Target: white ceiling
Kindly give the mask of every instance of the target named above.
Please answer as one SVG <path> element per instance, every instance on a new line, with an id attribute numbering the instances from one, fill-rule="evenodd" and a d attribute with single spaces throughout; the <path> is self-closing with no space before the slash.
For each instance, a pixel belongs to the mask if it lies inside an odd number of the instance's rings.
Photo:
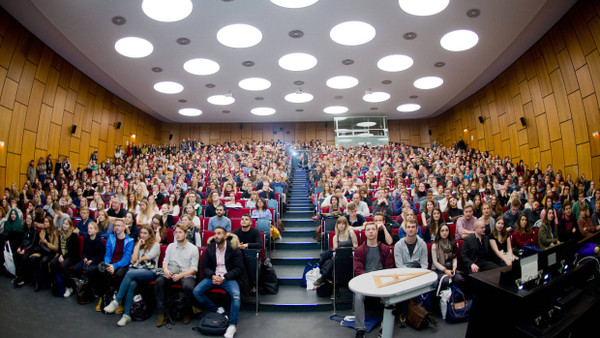
<path id="1" fill-rule="evenodd" d="M 386 116 L 390 119 L 409 119 L 431 117 L 442 113 L 488 83 L 534 43 L 568 10 L 575 0 L 451 0 L 449 6 L 441 13 L 426 17 L 411 16 L 403 11 L 396 0 L 321 0 L 309 7 L 298 9 L 282 8 L 266 0 L 193 0 L 193 12 L 182 21 L 171 23 L 153 21 L 142 12 L 140 0 L 0 0 L 0 5 L 55 51 L 104 87 L 149 114 L 163 121 L 176 122 L 254 122 L 321 121 L 333 120 L 333 115 L 323 114 L 323 108 L 333 105 L 349 106 L 349 112 L 338 116 Z M 336 24 L 353 20 L 366 21 L 376 29 L 375 39 L 363 45 L 350 47 L 337 44 L 329 38 L 329 32 Z M 263 38 L 258 45 L 244 49 L 233 49 L 220 44 L 215 37 L 219 29 L 232 23 L 247 23 L 262 30 Z M 444 34 L 457 29 L 473 29 L 479 36 L 479 43 L 472 49 L 461 52 L 450 52 L 441 47 L 439 41 Z M 153 54 L 139 59 L 125 58 L 114 50 L 114 43 L 125 36 L 140 36 L 154 44 Z M 317 57 L 318 65 L 310 70 L 299 72 L 286 71 L 278 66 L 278 58 L 290 52 L 307 52 Z M 414 59 L 414 65 L 407 70 L 391 73 L 377 69 L 376 62 L 388 54 L 406 54 Z M 208 58 L 219 62 L 221 69 L 213 75 L 199 76 L 186 73 L 182 64 L 192 58 Z M 336 75 L 350 75 L 359 79 L 359 85 L 342 91 L 325 86 L 326 80 Z M 248 77 L 264 77 L 272 82 L 271 88 L 258 92 L 241 89 L 237 82 Z M 429 90 L 416 89 L 412 83 L 418 78 L 431 75 L 443 77 L 443 86 Z M 185 89 L 179 94 L 162 94 L 153 89 L 154 83 L 166 80 L 180 82 Z M 315 96 L 310 103 L 294 104 L 285 101 L 283 96 L 300 89 Z M 366 103 L 362 98 L 367 89 L 391 93 L 391 99 L 381 103 Z M 208 96 L 230 92 L 237 101 L 230 106 L 215 106 L 206 101 Z M 262 106 L 272 107 L 277 111 L 274 115 L 263 117 L 252 115 L 249 109 Z M 395 107 L 406 103 L 418 103 L 422 109 L 412 113 L 399 113 Z M 180 108 L 198 108 L 204 112 L 200 117 L 186 117 L 178 114 Z M 305 35 L 295 40 L 287 34 L 293 30 L 301 30 Z M 466 14 L 469 9 L 480 9 L 481 15 L 470 19 Z M 116 16 L 126 18 L 125 25 L 114 25 L 111 20 Z M 175 41 L 182 37 L 191 39 L 190 45 L 180 45 Z M 417 33 L 416 39 L 407 40 L 402 36 L 408 32 Z M 255 61 L 254 67 L 242 67 L 242 61 Z M 350 65 L 341 64 L 346 58 L 355 62 Z M 434 67 L 435 62 L 445 62 L 445 67 Z M 158 66 L 164 70 L 158 73 L 151 70 Z M 302 86 L 295 85 L 294 81 L 304 81 Z M 392 80 L 391 84 L 382 84 L 383 80 Z M 215 84 L 214 88 L 207 88 L 205 84 Z"/>

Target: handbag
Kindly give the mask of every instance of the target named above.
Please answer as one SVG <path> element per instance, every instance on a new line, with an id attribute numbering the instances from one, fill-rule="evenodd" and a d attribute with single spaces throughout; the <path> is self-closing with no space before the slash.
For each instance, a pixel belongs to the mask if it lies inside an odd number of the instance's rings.
<path id="1" fill-rule="evenodd" d="M 470 309 L 472 304 L 472 300 L 466 300 L 464 294 L 460 289 L 455 286 L 451 286 L 451 294 L 447 304 L 446 318 L 444 319 L 449 323 L 457 323 L 461 322 L 468 321 L 470 313 Z"/>
<path id="2" fill-rule="evenodd" d="M 7 271 L 14 276 L 15 274 L 16 276 L 16 267 L 15 267 L 13 254 L 9 241 L 5 241 L 4 254 L 4 265 Z"/>
<path id="3" fill-rule="evenodd" d="M 304 269 L 300 285 L 301 287 L 305 288 L 307 287 L 306 274 L 314 268 L 320 266 L 317 264 L 313 265 L 312 263 L 308 262 Z"/>
<path id="4" fill-rule="evenodd" d="M 407 320 L 408 324 L 419 330 L 427 327 L 429 323 L 429 319 L 430 315 L 421 305 L 417 303 L 413 300 L 410 300 L 408 306 Z"/>
<path id="5" fill-rule="evenodd" d="M 137 321 L 143 321 L 147 319 L 151 316 L 150 308 L 141 295 L 135 295 L 133 301 L 131 308 L 131 316 L 132 320 Z"/>
<path id="6" fill-rule="evenodd" d="M 271 225 L 270 230 L 270 235 L 273 240 L 280 238 L 280 231 L 278 229 Z"/>
<path id="7" fill-rule="evenodd" d="M 78 304 L 83 305 L 91 303 L 94 298 L 91 288 L 90 284 L 89 284 L 87 279 L 81 279 L 75 278 L 73 280 L 75 287 L 75 291 L 77 298 Z"/>
<path id="8" fill-rule="evenodd" d="M 306 285 L 306 289 L 310 291 L 310 290 L 314 290 L 315 288 L 314 284 L 317 279 L 321 278 L 321 275 L 319 266 L 316 266 L 305 274 Z"/>

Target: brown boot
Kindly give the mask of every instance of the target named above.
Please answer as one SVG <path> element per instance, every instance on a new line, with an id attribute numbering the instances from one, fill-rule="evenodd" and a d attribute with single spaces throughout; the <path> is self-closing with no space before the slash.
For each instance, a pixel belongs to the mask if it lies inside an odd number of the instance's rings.
<path id="1" fill-rule="evenodd" d="M 183 323 L 187 325 L 188 324 L 192 321 L 193 315 L 192 317 L 192 313 L 188 312 L 186 312 L 183 317 Z"/>
<path id="2" fill-rule="evenodd" d="M 165 315 L 161 313 L 160 315 L 159 313 L 156 321 L 156 327 L 162 327 L 165 323 Z"/>

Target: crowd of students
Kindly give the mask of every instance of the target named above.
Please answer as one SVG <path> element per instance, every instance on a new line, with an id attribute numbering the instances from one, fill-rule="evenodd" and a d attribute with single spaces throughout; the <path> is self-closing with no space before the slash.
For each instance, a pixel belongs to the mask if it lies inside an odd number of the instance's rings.
<path id="1" fill-rule="evenodd" d="M 231 143 L 208 145 L 187 139 L 179 145 L 116 148 L 114 158 L 99 163 L 95 152 L 85 168 L 73 168 L 66 157 L 40 159 L 36 167 L 33 160 L 27 170 L 27 181 L 20 190 L 13 184 L 5 189 L 0 208 L 2 227 L 1 241 L 10 241 L 15 256 L 16 275 L 12 282 L 17 288 L 31 281 L 36 291 L 52 285 L 65 285 L 63 296 L 71 296 L 74 287 L 71 276 L 80 276 L 85 271 L 99 299 L 97 310 L 124 313 L 118 325 L 125 325 L 131 320 L 130 309 L 137 283 L 154 281 L 158 311 L 157 326 L 164 325 L 165 290 L 172 284 L 181 284 L 186 298 L 184 322 L 190 322 L 195 299 L 209 310 L 223 312 L 205 294 L 209 287 L 222 286 L 232 297 L 227 337 L 232 337 L 236 330 L 240 295 L 252 287 L 245 279 L 239 249 L 262 248 L 260 235 L 251 225 L 251 218 L 275 220 L 266 203 L 278 194 L 284 202 L 292 146 L 309 151 L 311 155 L 302 161 L 315 185 L 314 201 L 318 216 L 336 218 L 334 247 L 354 247 L 361 254 L 355 255 L 355 274 L 392 266 L 430 266 L 448 283 L 462 280 L 461 275 L 510 264 L 527 250 L 542 250 L 569 240 L 585 238 L 600 230 L 600 190 L 582 174 L 578 179 L 554 170 L 550 164 L 543 170 L 537 162 L 531 169 L 522 161 L 515 165 L 509 159 L 459 147 L 412 148 L 404 145 L 337 147 L 315 142 L 291 145 L 274 142 Z M 201 267 L 205 279 L 197 280 L 200 242 L 194 234 L 202 230 L 215 230 Z M 243 206 L 255 210 L 241 217 L 242 228 L 233 232 L 226 210 Z M 364 231 L 367 239 L 362 247 L 351 229 Z M 390 260 L 384 250 L 395 246 L 395 260 Z M 167 245 L 162 267 L 158 265 L 162 245 Z M 380 262 L 373 259 L 372 248 L 379 248 Z M 455 243 L 462 240 L 460 263 Z M 173 240 L 168 239 L 166 228 L 173 229 Z M 118 290 L 114 300 L 106 290 Z M 84 238 L 81 257 L 78 239 Z M 207 218 L 207 229 L 202 228 Z"/>
<path id="2" fill-rule="evenodd" d="M 203 306 L 210 311 L 225 312 L 224 308 L 218 308 L 206 294 L 212 288 L 223 288 L 231 297 L 231 306 L 228 312 L 229 325 L 224 337 L 233 337 L 236 331 L 241 296 L 254 292 L 255 285 L 249 282 L 240 249 L 263 250 L 263 242 L 260 232 L 252 226 L 254 218 L 272 224 L 274 216 L 266 200 L 285 196 L 288 162 L 285 145 L 276 142 L 246 144 L 230 143 L 206 146 L 197 141 L 185 140 L 178 146 L 130 146 L 125 150 L 118 146 L 113 157 L 99 164 L 96 151 L 92 154 L 86 168 L 73 168 L 68 159 L 60 157 L 54 163 L 51 156 L 29 165 L 27 181 L 19 191 L 15 183 L 5 189 L 0 208 L 1 243 L 9 242 L 13 252 L 16 271 L 12 280 L 16 288 L 32 282 L 35 291 L 51 288 L 56 296 L 67 297 L 73 295 L 76 279 L 85 277 L 98 299 L 96 311 L 123 313 L 117 325 L 123 326 L 131 321 L 131 307 L 138 284 L 153 282 L 158 313 L 156 327 L 164 326 L 168 289 L 176 283 L 183 289 L 183 320 L 187 325 L 193 317 L 192 305 Z M 240 216 L 239 227 L 233 231 L 226 210 L 241 207 L 243 202 L 252 211 Z M 198 237 L 205 230 L 211 230 L 212 238 L 202 239 Z M 204 241 L 207 245 L 204 252 L 199 249 Z"/>
<path id="3" fill-rule="evenodd" d="M 355 275 L 390 267 L 419 267 L 433 270 L 438 274 L 442 290 L 450 284 L 460 285 L 465 275 L 512 264 L 514 260 L 531 251 L 539 251 L 572 240 L 581 240 L 600 231 L 600 190 L 582 173 L 578 179 L 553 170 L 551 163 L 543 170 L 538 162 L 530 169 L 522 160 L 515 166 L 509 159 L 462 147 L 415 148 L 404 146 L 338 148 L 318 144 L 314 149 L 309 167 L 315 187 L 313 196 L 316 206 L 315 219 L 337 218 L 332 249 L 345 246 L 355 248 L 354 263 Z M 355 295 L 355 306 L 357 337 L 364 337 L 364 312 L 361 295 Z M 406 320 L 406 304 L 399 310 L 398 325 L 404 328 Z M 367 241 L 359 246 L 354 239 L 354 231 L 363 231 Z M 320 286 L 329 275 L 325 275 L 315 284 Z M 327 223 L 323 220 L 318 231 Z"/>

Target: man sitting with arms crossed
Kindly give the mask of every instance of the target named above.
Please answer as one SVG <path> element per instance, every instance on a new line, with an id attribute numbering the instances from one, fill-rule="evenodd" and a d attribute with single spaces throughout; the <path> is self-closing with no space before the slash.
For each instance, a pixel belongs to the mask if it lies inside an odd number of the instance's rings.
<path id="1" fill-rule="evenodd" d="M 241 306 L 240 287 L 237 280 L 243 277 L 244 271 L 243 259 L 242 254 L 238 247 L 240 242 L 235 235 L 228 235 L 224 227 L 218 226 L 215 230 L 215 235 L 209 241 L 203 261 L 203 266 L 205 277 L 193 290 L 194 297 L 210 311 L 222 313 L 226 311 L 222 308 L 217 308 L 216 304 L 209 299 L 205 294 L 209 290 L 216 287 L 222 287 L 231 297 L 231 305 L 229 313 L 229 326 L 226 331 L 224 337 L 228 338 L 232 338 L 236 332 L 236 326 L 238 321 L 239 311 Z M 233 237 L 231 241 L 227 240 L 229 236 Z"/>
<path id="2" fill-rule="evenodd" d="M 199 259 L 199 255 L 198 248 L 194 245 L 187 241 L 186 236 L 188 230 L 186 226 L 179 223 L 175 225 L 174 234 L 175 242 L 168 245 L 162 267 L 164 275 L 157 278 L 155 284 L 155 295 L 158 314 L 156 324 L 157 328 L 163 326 L 165 322 L 165 290 L 174 284 L 179 283 L 183 286 L 185 307 L 183 320 L 184 324 L 189 324 L 192 319 L 192 292 L 194 288 Z"/>
<path id="3" fill-rule="evenodd" d="M 374 223 L 367 223 L 365 227 L 366 242 L 359 246 L 354 253 L 354 275 L 357 276 L 374 271 L 384 269 L 394 268 L 394 264 L 393 257 L 388 246 L 378 241 L 377 236 L 378 232 L 377 227 Z M 362 338 L 366 336 L 365 329 L 365 313 L 364 302 L 365 296 L 355 292 L 354 296 L 355 318 L 356 338 Z"/>
<path id="4" fill-rule="evenodd" d="M 463 264 L 463 271 L 467 274 L 490 270 L 500 267 L 493 262 L 493 253 L 489 244 L 489 239 L 485 234 L 485 225 L 484 221 L 480 219 L 475 222 L 474 229 L 474 233 L 464 238 L 461 251 L 461 255 Z"/>
<path id="5" fill-rule="evenodd" d="M 240 249 L 249 249 L 262 250 L 262 242 L 260 232 L 255 228 L 251 227 L 252 223 L 251 215 L 247 214 L 243 214 L 240 223 L 242 227 L 233 231 L 233 232 L 238 238 L 240 242 Z"/>
<path id="6" fill-rule="evenodd" d="M 231 231 L 231 221 L 228 217 L 224 216 L 225 214 L 225 207 L 221 204 L 215 208 L 216 215 L 210 218 L 209 221 L 208 226 L 208 230 L 213 231 L 218 227 L 223 227 L 227 232 Z"/>
<path id="7" fill-rule="evenodd" d="M 417 234 L 418 225 L 416 220 L 410 218 L 405 225 L 406 231 L 406 236 L 402 238 L 395 244 L 394 253 L 395 264 L 397 268 L 419 268 L 428 269 L 428 258 L 427 245 Z M 406 327 L 406 316 L 408 308 L 408 301 L 405 301 L 398 304 L 397 309 L 400 314 L 396 325 L 402 328 Z"/>
<path id="8" fill-rule="evenodd" d="M 463 216 L 458 217 L 455 237 L 457 241 L 464 238 L 469 235 L 474 233 L 474 225 L 477 218 L 472 214 L 474 213 L 472 204 L 465 206 L 463 212 Z"/>

